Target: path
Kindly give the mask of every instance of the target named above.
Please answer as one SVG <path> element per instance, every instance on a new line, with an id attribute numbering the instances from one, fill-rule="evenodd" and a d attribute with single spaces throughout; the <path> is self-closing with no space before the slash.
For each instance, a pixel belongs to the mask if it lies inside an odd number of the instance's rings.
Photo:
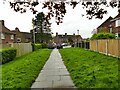
<path id="1" fill-rule="evenodd" d="M 61 56 L 58 50 L 56 49 L 54 49 L 51 54 L 48 60 L 41 71 L 37 78 L 31 87 L 32 88 L 71 88 L 76 89 L 73 87 L 75 87 L 72 81 L 70 75 L 69 77 L 69 73 L 66 68 L 62 61 Z"/>

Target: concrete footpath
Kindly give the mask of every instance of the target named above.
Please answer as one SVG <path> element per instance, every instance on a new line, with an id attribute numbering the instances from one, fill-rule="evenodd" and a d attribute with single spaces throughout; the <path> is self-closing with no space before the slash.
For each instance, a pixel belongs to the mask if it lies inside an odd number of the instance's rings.
<path id="1" fill-rule="evenodd" d="M 56 49 L 54 49 L 51 54 L 48 60 L 41 71 L 37 78 L 31 87 L 32 88 L 68 88 L 73 89 L 71 88 L 75 89 L 75 87 L 72 81 L 70 75 L 69 77 L 69 73 L 66 68 L 61 58 L 61 56 L 58 50 Z"/>

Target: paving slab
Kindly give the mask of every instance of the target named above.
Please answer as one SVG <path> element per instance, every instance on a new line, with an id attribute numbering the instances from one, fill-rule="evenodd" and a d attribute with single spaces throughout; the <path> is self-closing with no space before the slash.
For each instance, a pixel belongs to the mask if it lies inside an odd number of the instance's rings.
<path id="1" fill-rule="evenodd" d="M 68 90 L 72 88 L 73 88 L 72 90 L 75 88 L 74 84 L 69 74 L 69 72 L 68 72 L 66 67 L 63 62 L 60 54 L 58 50 L 59 49 L 54 49 L 51 54 L 48 60 L 41 71 L 40 72 L 40 73 L 33 84 L 32 83 L 31 89 L 38 88 L 46 90 L 47 89 L 57 90 L 61 88 L 62 88 L 61 90 L 64 88 L 69 88 Z"/>

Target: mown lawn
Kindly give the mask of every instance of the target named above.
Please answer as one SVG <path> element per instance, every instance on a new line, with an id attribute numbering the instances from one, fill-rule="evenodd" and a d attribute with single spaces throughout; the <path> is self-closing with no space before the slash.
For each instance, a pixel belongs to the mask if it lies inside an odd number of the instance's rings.
<path id="1" fill-rule="evenodd" d="M 2 88 L 30 88 L 32 84 L 36 78 L 42 68 L 47 60 L 48 60 L 49 56 L 51 52 L 51 50 L 46 49 L 42 49 L 37 51 L 36 51 L 23 56 L 15 59 L 15 60 L 12 61 L 3 65 L 2 66 Z"/>
<path id="2" fill-rule="evenodd" d="M 76 87 L 81 88 L 118 88 L 118 59 L 113 57 L 108 56 L 94 52 L 78 48 L 68 48 L 64 49 L 60 49 L 60 52 L 64 61 L 64 63 L 66 66 Z"/>

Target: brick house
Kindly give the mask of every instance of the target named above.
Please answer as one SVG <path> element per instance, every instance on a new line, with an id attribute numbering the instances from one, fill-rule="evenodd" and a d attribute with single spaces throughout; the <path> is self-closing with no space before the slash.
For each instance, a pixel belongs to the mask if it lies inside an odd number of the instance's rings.
<path id="1" fill-rule="evenodd" d="M 104 21 L 101 25 L 97 27 L 97 33 L 106 32 L 111 32 L 110 29 L 111 20 L 114 19 L 110 16 L 107 20 Z"/>
<path id="2" fill-rule="evenodd" d="M 99 26 L 98 26 L 96 30 L 98 31 L 96 31 L 97 33 L 106 32 L 113 33 L 114 34 L 118 37 L 120 37 L 120 12 L 116 17 L 112 18 L 113 17 L 110 17 Z"/>
<path id="3" fill-rule="evenodd" d="M 67 35 L 67 33 L 66 33 L 63 35 L 58 35 L 58 33 L 56 33 L 56 36 L 54 38 L 54 43 L 58 44 L 67 43 L 74 43 L 74 44 L 78 42 L 81 42 L 82 40 L 82 39 L 81 35 L 74 35 L 76 34 L 71 35 Z"/>
<path id="4" fill-rule="evenodd" d="M 110 24 L 111 28 L 111 32 L 115 34 L 116 34 L 117 37 L 120 37 L 120 12 L 116 17 L 111 20 L 111 26 Z"/>
<path id="5" fill-rule="evenodd" d="M 32 34 L 28 32 L 20 32 L 19 28 L 16 27 L 15 30 L 13 30 L 11 31 L 15 33 L 15 38 L 14 42 L 17 43 L 27 43 L 32 42 Z"/>
<path id="6" fill-rule="evenodd" d="M 2 46 L 7 45 L 11 45 L 9 44 L 14 43 L 15 33 L 10 31 L 4 24 L 4 20 L 0 20 L 0 44 L 2 44 Z"/>

